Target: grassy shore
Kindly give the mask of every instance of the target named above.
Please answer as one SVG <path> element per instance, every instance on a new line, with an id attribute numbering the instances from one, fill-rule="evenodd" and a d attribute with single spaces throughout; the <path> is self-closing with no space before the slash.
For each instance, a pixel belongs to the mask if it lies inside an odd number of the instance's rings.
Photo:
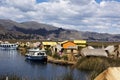
<path id="1" fill-rule="evenodd" d="M 99 74 L 105 70 L 109 67 L 120 67 L 120 58 L 115 59 L 111 58 L 99 57 L 84 57 L 80 59 L 79 60 L 75 66 L 76 67 L 80 70 L 89 71 L 91 72 L 89 78 L 90 80 L 94 80 L 95 77 Z"/>

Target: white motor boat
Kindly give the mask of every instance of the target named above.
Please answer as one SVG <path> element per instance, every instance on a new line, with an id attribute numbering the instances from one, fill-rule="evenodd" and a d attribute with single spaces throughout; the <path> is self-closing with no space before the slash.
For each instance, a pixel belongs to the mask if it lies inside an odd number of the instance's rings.
<path id="1" fill-rule="evenodd" d="M 17 49 L 18 45 L 17 44 L 7 43 L 1 43 L 0 45 L 0 49 L 13 49 L 13 50 Z"/>
<path id="2" fill-rule="evenodd" d="M 41 51 L 45 52 L 45 50 L 41 50 L 38 48 L 32 48 L 27 50 L 29 51 L 27 52 L 37 52 Z"/>
<path id="3" fill-rule="evenodd" d="M 38 52 L 31 52 L 27 54 L 26 55 L 26 59 L 30 60 L 41 61 L 47 61 L 47 56 L 45 52 L 41 51 L 36 51 Z"/>

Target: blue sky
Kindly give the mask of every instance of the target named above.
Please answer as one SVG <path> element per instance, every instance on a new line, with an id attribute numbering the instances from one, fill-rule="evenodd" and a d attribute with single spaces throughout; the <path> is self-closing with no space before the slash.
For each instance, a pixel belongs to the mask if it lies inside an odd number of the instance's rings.
<path id="1" fill-rule="evenodd" d="M 47 0 L 36 0 L 38 3 L 45 2 L 49 1 Z M 100 3 L 102 0 L 96 0 L 96 2 Z M 117 0 L 119 1 L 120 1 L 120 0 Z"/>
<path id="2" fill-rule="evenodd" d="M 49 1 L 47 0 L 37 0 L 38 3 L 45 2 Z M 116 1 L 120 2 L 120 0 L 105 0 L 103 1 Z M 99 3 L 102 1 L 104 0 L 96 0 L 95 1 Z"/>
<path id="3" fill-rule="evenodd" d="M 99 2 L 106 1 L 116 1 L 120 2 L 120 0 L 96 0 L 96 2 L 101 3 Z"/>
<path id="4" fill-rule="evenodd" d="M 49 1 L 47 0 L 37 0 L 38 3 L 45 2 Z"/>
<path id="5" fill-rule="evenodd" d="M 96 0 L 96 2 L 100 3 L 102 0 Z"/>
<path id="6" fill-rule="evenodd" d="M 74 29 L 80 31 L 90 31 L 94 32 L 105 33 L 120 34 L 120 0 L 36 0 L 0 0 L 0 19 L 10 19 L 18 22 L 31 21 L 36 21 L 42 23 L 53 25 L 57 27 L 61 27 L 67 29 Z"/>

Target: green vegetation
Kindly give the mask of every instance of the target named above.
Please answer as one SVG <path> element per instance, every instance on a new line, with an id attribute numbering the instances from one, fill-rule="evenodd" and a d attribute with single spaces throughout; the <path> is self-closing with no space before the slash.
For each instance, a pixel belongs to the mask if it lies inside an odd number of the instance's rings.
<path id="1" fill-rule="evenodd" d="M 61 58 L 65 60 L 68 60 L 68 56 L 67 55 L 63 55 Z"/>
<path id="2" fill-rule="evenodd" d="M 58 53 L 54 53 L 53 56 L 53 58 L 57 59 L 61 59 L 60 55 Z"/>
<path id="3" fill-rule="evenodd" d="M 50 56 L 52 56 L 52 53 L 50 48 L 46 48 L 48 49 L 44 49 L 46 50 L 46 54 Z"/>
<path id="4" fill-rule="evenodd" d="M 120 66 L 120 58 L 115 59 L 111 58 L 99 57 L 84 57 L 80 59 L 79 60 L 75 66 L 79 69 L 82 70 L 90 71 L 91 72 L 89 77 L 91 77 L 88 79 L 92 80 L 99 74 L 105 70 L 109 67 L 116 67 Z"/>

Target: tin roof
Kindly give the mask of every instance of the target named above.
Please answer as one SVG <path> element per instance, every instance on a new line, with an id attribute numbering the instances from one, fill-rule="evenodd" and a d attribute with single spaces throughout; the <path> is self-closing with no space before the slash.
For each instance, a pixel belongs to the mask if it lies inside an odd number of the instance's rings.
<path id="1" fill-rule="evenodd" d="M 75 40 L 72 42 L 77 43 L 83 43 L 81 44 L 86 43 L 86 40 Z"/>
<path id="2" fill-rule="evenodd" d="M 58 44 L 55 42 L 42 42 L 43 45 L 49 45 L 54 46 Z"/>

